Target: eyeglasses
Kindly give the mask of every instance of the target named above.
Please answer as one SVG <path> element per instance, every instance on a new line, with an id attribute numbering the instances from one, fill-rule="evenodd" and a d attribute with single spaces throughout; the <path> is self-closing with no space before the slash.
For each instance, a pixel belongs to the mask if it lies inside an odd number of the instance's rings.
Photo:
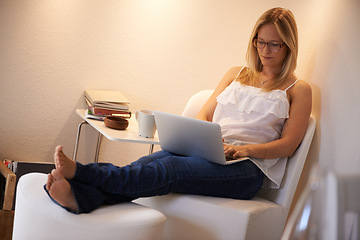
<path id="1" fill-rule="evenodd" d="M 266 42 L 258 39 L 254 39 L 254 46 L 259 49 L 263 49 L 267 45 L 272 52 L 277 52 L 286 44 L 284 43 L 270 42 Z"/>

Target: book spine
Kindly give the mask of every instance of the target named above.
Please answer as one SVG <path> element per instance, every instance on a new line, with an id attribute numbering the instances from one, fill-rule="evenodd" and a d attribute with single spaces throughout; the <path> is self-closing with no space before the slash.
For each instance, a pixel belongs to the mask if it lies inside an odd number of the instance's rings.
<path id="1" fill-rule="evenodd" d="M 102 116 L 118 114 L 119 115 L 123 115 L 127 117 L 131 117 L 131 112 L 128 110 L 117 109 L 103 108 L 98 107 L 91 105 L 90 101 L 86 98 L 85 99 L 85 100 L 89 110 L 90 110 L 91 114 L 98 115 L 104 115 Z"/>
<path id="2" fill-rule="evenodd" d="M 125 115 L 129 115 L 132 113 L 129 111 L 113 110 L 109 109 L 105 109 L 93 107 L 90 108 L 90 109 L 92 113 L 92 114 L 103 115 L 111 115 L 116 114 L 123 115 L 121 114 Z"/>
<path id="3" fill-rule="evenodd" d="M 114 109 L 118 110 L 127 111 L 129 108 L 130 107 L 126 104 L 109 103 L 101 102 L 102 103 L 98 102 L 100 103 L 95 103 L 91 105 L 97 108 L 99 108 Z"/>

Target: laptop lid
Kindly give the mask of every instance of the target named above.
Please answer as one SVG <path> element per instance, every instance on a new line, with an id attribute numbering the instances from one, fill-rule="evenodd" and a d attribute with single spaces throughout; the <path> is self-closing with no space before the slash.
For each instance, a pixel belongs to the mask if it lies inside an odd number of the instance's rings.
<path id="1" fill-rule="evenodd" d="M 205 121 L 158 111 L 155 111 L 154 114 L 161 148 L 166 151 L 181 155 L 199 157 L 207 160 L 213 162 L 224 165 L 236 162 L 234 161 L 226 161 L 224 151 L 220 125 L 216 123 Z"/>

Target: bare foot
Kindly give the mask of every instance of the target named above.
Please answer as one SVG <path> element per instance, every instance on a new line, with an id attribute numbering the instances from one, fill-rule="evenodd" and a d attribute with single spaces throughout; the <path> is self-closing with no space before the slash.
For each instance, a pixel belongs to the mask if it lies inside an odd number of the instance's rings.
<path id="1" fill-rule="evenodd" d="M 59 204 L 76 212 L 78 210 L 75 198 L 71 190 L 71 187 L 69 183 L 64 177 L 59 170 L 53 168 L 52 173 L 48 175 L 48 179 L 46 187 L 49 192 L 50 196 L 59 203 Z"/>
<path id="2" fill-rule="evenodd" d="M 46 184 L 46 188 L 49 192 L 51 187 L 52 185 L 52 184 L 54 181 L 54 179 L 52 175 L 51 174 L 50 172 L 48 175 L 47 183 Z"/>
<path id="3" fill-rule="evenodd" d="M 74 177 L 76 169 L 76 162 L 71 159 L 64 154 L 62 149 L 64 148 L 60 145 L 58 145 L 55 149 L 54 159 L 55 163 L 56 169 L 59 170 L 64 178 L 70 180 Z"/>

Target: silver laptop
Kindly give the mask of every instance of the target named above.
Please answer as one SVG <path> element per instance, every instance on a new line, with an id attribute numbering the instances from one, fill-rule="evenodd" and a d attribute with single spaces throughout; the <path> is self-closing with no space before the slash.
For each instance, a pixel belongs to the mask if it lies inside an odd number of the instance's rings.
<path id="1" fill-rule="evenodd" d="M 158 111 L 154 112 L 160 144 L 162 150 L 181 155 L 199 157 L 208 160 L 208 161 L 224 165 L 230 164 L 248 159 L 248 157 L 236 159 L 228 159 L 225 157 L 221 132 L 220 125 L 215 123 L 209 122 L 187 117 L 172 114 Z"/>

